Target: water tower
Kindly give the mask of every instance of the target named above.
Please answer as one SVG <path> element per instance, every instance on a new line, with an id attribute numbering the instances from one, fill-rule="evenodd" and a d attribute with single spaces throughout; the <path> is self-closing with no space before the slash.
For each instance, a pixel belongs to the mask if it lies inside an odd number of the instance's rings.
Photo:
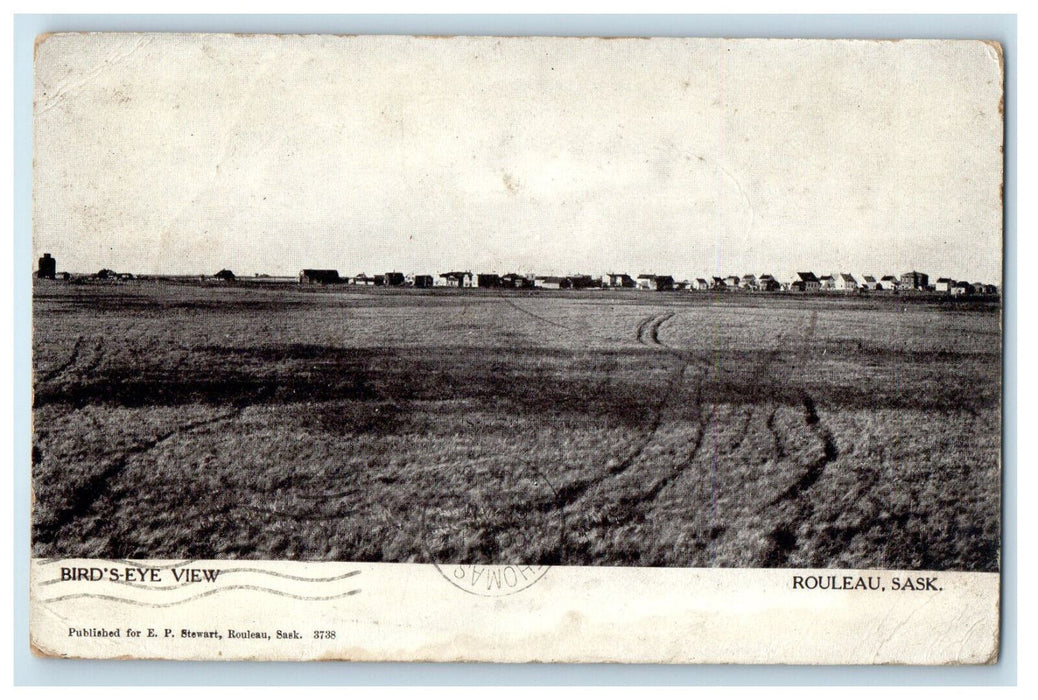
<path id="1" fill-rule="evenodd" d="M 44 253 L 43 257 L 39 258 L 37 276 L 40 279 L 49 279 L 54 280 L 56 277 L 56 259 L 52 257 L 49 253 Z"/>

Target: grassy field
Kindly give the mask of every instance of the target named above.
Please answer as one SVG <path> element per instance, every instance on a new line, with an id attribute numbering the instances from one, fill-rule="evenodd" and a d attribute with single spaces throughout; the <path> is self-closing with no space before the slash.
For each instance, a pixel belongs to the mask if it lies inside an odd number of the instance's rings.
<path id="1" fill-rule="evenodd" d="M 34 293 L 34 552 L 37 556 L 239 558 L 755 567 L 858 567 L 997 570 L 999 561 L 1001 336 L 999 306 L 899 300 L 639 292 L 529 293 L 314 289 L 135 282 L 121 285 L 37 284 Z"/>

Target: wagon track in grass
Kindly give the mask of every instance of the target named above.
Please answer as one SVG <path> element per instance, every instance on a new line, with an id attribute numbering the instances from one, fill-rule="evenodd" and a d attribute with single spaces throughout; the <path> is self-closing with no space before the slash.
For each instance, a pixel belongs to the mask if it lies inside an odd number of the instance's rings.
<path id="1" fill-rule="evenodd" d="M 671 312 L 649 316 L 640 320 L 636 327 L 635 335 L 639 343 L 658 349 L 681 363 L 660 393 L 662 398 L 654 405 L 652 421 L 647 431 L 631 450 L 617 464 L 606 468 L 603 476 L 577 481 L 560 488 L 557 497 L 560 510 L 579 510 L 578 505 L 603 496 L 623 508 L 652 501 L 675 479 L 692 465 L 700 451 L 705 437 L 707 420 L 702 411 L 702 381 L 707 366 L 693 354 L 680 351 L 662 342 L 659 337 L 660 328 L 678 314 Z M 678 386 L 686 381 L 688 369 L 698 363 L 700 371 L 696 373 L 696 403 L 699 413 L 696 435 L 690 440 L 687 456 L 661 476 L 633 491 L 629 489 L 617 498 L 611 498 L 610 484 L 627 472 L 643 457 L 657 436 L 666 416 L 666 411 Z M 715 412 L 711 408 L 710 414 L 711 420 Z M 637 510 L 644 515 L 644 507 Z"/>
<path id="2" fill-rule="evenodd" d="M 53 369 L 40 373 L 36 380 L 41 383 L 49 381 L 59 376 L 74 365 L 77 362 L 85 336 L 79 335 L 75 342 L 68 358 L 58 366 Z"/>
<path id="3" fill-rule="evenodd" d="M 793 513 L 789 518 L 772 529 L 768 535 L 769 547 L 764 556 L 764 566 L 782 566 L 787 564 L 799 545 L 797 531 L 798 526 L 810 518 L 815 508 L 814 502 L 807 492 L 820 480 L 829 465 L 835 462 L 840 455 L 833 433 L 820 419 L 814 398 L 805 390 L 800 393 L 805 424 L 820 441 L 822 446 L 822 455 L 804 465 L 800 477 L 768 503 L 768 507 L 779 507 L 786 503 L 793 504 Z M 804 340 L 808 341 L 813 337 L 817 322 L 817 312 L 812 312 L 804 334 Z"/>
<path id="4" fill-rule="evenodd" d="M 763 564 L 770 566 L 780 566 L 785 564 L 797 546 L 797 539 L 794 533 L 796 524 L 811 516 L 812 504 L 806 493 L 823 475 L 827 466 L 840 457 L 832 432 L 821 422 L 813 398 L 805 391 L 800 394 L 805 425 L 822 444 L 822 456 L 798 467 L 802 472 L 797 480 L 785 489 L 767 505 L 774 507 L 790 500 L 796 504 L 794 515 L 774 528 L 768 535 L 770 545 Z M 640 492 L 649 500 L 656 500 L 665 489 L 679 479 L 686 470 L 691 469 L 705 437 L 706 425 L 715 421 L 716 411 L 714 407 L 709 418 L 704 418 L 701 410 L 698 428 L 688 458 L 671 469 L 666 476 Z M 677 356 L 688 357 L 689 353 L 662 343 L 659 338 L 659 328 L 675 314 L 646 318 L 638 327 L 639 340 L 645 344 L 645 337 Z M 786 460 L 785 437 L 775 422 L 777 407 L 773 407 L 763 424 L 771 436 L 772 451 L 776 460 L 780 462 Z M 771 376 L 771 368 L 780 355 L 785 336 L 781 336 L 765 357 L 754 369 L 749 382 L 751 386 Z M 746 441 L 752 421 L 757 416 L 757 405 L 751 404 L 746 407 L 730 448 L 736 451 Z M 809 340 L 815 331 L 817 314 L 813 313 L 805 329 L 805 340 Z M 717 528 L 714 522 L 711 528 L 711 541 L 720 536 L 727 527 Z M 622 499 L 632 504 L 646 502 L 632 493 Z M 692 354 L 694 359 L 709 367 L 709 363 Z M 700 401 L 700 383 L 697 387 L 697 406 Z"/>

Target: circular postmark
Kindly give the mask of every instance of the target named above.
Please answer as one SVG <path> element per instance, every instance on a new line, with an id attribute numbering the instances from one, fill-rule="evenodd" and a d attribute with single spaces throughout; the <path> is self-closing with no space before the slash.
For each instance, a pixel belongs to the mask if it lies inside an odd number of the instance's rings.
<path id="1" fill-rule="evenodd" d="M 464 592 L 476 595 L 495 597 L 511 595 L 527 589 L 543 577 L 550 567 L 546 565 L 443 565 L 434 562 L 434 566 L 445 579 Z"/>
<path id="2" fill-rule="evenodd" d="M 544 577 L 551 565 L 561 561 L 566 544 L 564 517 L 559 493 L 539 470 L 526 466 L 476 470 L 468 488 L 454 494 L 450 502 L 427 508 L 422 517 L 423 545 L 429 560 L 444 579 L 459 590 L 474 595 L 493 597 L 513 595 L 529 588 Z"/>

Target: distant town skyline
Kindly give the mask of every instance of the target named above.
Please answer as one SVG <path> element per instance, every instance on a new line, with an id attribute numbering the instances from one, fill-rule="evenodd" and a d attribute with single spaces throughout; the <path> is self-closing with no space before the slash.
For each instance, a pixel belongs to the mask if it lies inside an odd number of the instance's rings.
<path id="1" fill-rule="evenodd" d="M 837 270 L 814 270 L 802 269 L 795 271 L 751 270 L 747 271 L 699 272 L 683 275 L 664 269 L 655 270 L 613 269 L 608 271 L 582 270 L 559 272 L 546 272 L 542 270 L 459 268 L 447 270 L 406 270 L 392 266 L 367 270 L 353 270 L 341 267 L 318 268 L 304 267 L 294 272 L 281 272 L 275 273 L 239 271 L 226 267 L 215 272 L 208 270 L 184 273 L 158 272 L 144 272 L 104 267 L 94 270 L 69 270 L 56 268 L 57 260 L 45 251 L 36 261 L 36 270 L 43 271 L 45 262 L 48 270 L 54 268 L 58 275 L 66 273 L 76 276 L 94 276 L 103 271 L 117 274 L 150 277 L 219 277 L 219 273 L 230 273 L 236 278 L 268 277 L 293 278 L 301 276 L 303 272 L 313 269 L 335 271 L 344 280 L 365 276 L 369 277 L 382 276 L 388 273 L 397 273 L 410 277 L 418 275 L 429 275 L 433 277 L 443 277 L 452 272 L 465 272 L 475 275 L 481 274 L 502 275 L 517 274 L 524 277 L 572 277 L 587 276 L 599 278 L 621 275 L 636 277 L 640 275 L 670 276 L 676 281 L 694 282 L 698 279 L 705 279 L 753 276 L 769 276 L 782 283 L 796 282 L 800 273 L 812 273 L 820 277 L 845 274 L 852 276 L 857 283 L 864 284 L 866 275 L 880 279 L 888 275 L 900 278 L 904 274 L 918 272 L 927 275 L 932 282 L 945 277 L 954 281 L 980 282 L 1001 286 L 1001 280 L 961 279 L 948 277 L 942 273 L 916 268 L 908 270 L 867 270 L 863 271 Z"/>
<path id="2" fill-rule="evenodd" d="M 650 40 L 132 35 L 53 35 L 37 46 L 34 259 L 49 251 L 62 271 L 95 272 L 103 267 L 138 274 L 212 274 L 225 267 L 240 275 L 296 275 L 301 268 L 338 268 L 343 274 L 402 272 L 435 274 L 455 269 L 546 274 L 660 273 L 686 279 L 708 275 L 814 272 L 886 275 L 916 270 L 963 280 L 1002 284 L 1001 67 L 997 49 L 980 42 L 919 42 L 654 39 Z"/>

